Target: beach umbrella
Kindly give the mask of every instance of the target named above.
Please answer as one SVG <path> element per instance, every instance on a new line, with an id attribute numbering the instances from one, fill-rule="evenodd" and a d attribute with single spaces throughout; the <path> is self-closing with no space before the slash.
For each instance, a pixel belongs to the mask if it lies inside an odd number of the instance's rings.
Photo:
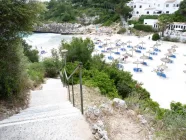
<path id="1" fill-rule="evenodd" d="M 107 52 L 110 53 L 110 58 L 111 56 L 112 51 L 110 50 Z"/>
<path id="2" fill-rule="evenodd" d="M 130 54 L 126 52 L 127 53 L 122 54 L 122 56 L 126 57 L 130 56 L 131 58 L 131 54 Z"/>
<path id="3" fill-rule="evenodd" d="M 160 45 L 157 41 L 154 45 L 155 46 L 161 46 L 161 43 Z"/>
<path id="4" fill-rule="evenodd" d="M 107 44 L 103 44 L 102 46 L 104 49 L 105 52 L 105 48 L 107 47 Z"/>
<path id="5" fill-rule="evenodd" d="M 165 56 L 168 57 L 172 56 L 172 53 L 166 53 Z"/>
<path id="6" fill-rule="evenodd" d="M 134 62 L 133 63 L 133 64 L 137 64 L 137 69 L 138 67 L 138 65 L 142 63 L 142 62 L 138 60 Z"/>
<path id="7" fill-rule="evenodd" d="M 170 47 L 172 48 L 178 48 L 178 46 L 177 45 L 173 45 L 173 46 Z"/>
<path id="8" fill-rule="evenodd" d="M 126 45 L 128 44 L 123 42 L 122 41 L 121 46 L 123 46 L 123 49 L 125 45 Z"/>
<path id="9" fill-rule="evenodd" d="M 149 50 L 145 53 L 149 53 L 149 58 L 150 56 L 150 54 L 154 52 L 150 50 Z"/>
<path id="10" fill-rule="evenodd" d="M 162 64 L 158 66 L 158 68 L 163 69 L 167 69 L 169 67 L 167 66 L 162 63 Z"/>
<path id="11" fill-rule="evenodd" d="M 160 60 L 163 62 L 165 62 L 165 64 L 170 62 L 172 61 L 168 58 L 161 58 Z"/>
<path id="12" fill-rule="evenodd" d="M 143 41 L 142 42 L 138 43 L 142 45 L 142 48 L 145 43 L 144 41 Z"/>
<path id="13" fill-rule="evenodd" d="M 132 55 L 133 57 L 133 52 L 137 49 L 132 48 L 132 49 L 129 50 L 132 51 Z"/>
<path id="14" fill-rule="evenodd" d="M 118 39 L 114 42 L 117 43 L 121 41 L 122 40 Z"/>
<path id="15" fill-rule="evenodd" d="M 140 58 L 141 60 L 142 58 L 144 63 L 144 60 L 149 58 L 149 57 L 143 54 Z"/>
<path id="16" fill-rule="evenodd" d="M 129 46 L 131 45 L 129 44 L 133 42 L 129 40 L 129 41 L 126 42 L 130 45 Z"/>
<path id="17" fill-rule="evenodd" d="M 107 45 L 107 41 L 110 40 L 109 38 L 105 38 L 107 39 L 104 39 L 106 42 Z"/>
<path id="18" fill-rule="evenodd" d="M 115 50 L 116 48 L 118 53 L 118 50 L 120 47 L 121 46 L 116 46 L 117 47 L 114 47 Z"/>
<path id="19" fill-rule="evenodd" d="M 100 50 L 96 49 L 93 51 L 96 52 L 96 55 L 98 51 L 99 53 L 99 51 Z"/>
<path id="20" fill-rule="evenodd" d="M 170 48 L 172 49 L 168 49 L 168 51 L 173 53 L 177 51 L 176 50 L 175 48 Z"/>

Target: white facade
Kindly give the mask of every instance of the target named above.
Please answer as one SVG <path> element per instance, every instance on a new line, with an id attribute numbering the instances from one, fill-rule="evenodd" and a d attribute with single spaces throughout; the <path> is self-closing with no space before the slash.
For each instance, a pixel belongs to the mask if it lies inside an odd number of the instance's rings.
<path id="1" fill-rule="evenodd" d="M 157 19 L 144 19 L 144 23 L 145 25 L 149 25 L 153 27 L 154 29 L 158 29 L 158 23 L 157 25 L 158 21 Z"/>
<path id="2" fill-rule="evenodd" d="M 133 0 L 129 2 L 128 5 L 129 6 L 132 8 L 133 8 L 133 13 L 132 11 L 133 18 L 138 18 L 142 15 L 154 15 L 167 14 L 171 14 L 178 10 L 179 9 L 179 5 L 182 0 Z"/>

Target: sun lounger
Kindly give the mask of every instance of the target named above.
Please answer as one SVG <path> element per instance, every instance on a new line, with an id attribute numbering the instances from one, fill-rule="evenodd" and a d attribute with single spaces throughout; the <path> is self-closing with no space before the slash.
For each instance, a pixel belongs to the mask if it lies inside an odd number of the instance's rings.
<path id="1" fill-rule="evenodd" d="M 148 66 L 147 63 L 148 62 L 143 62 L 140 64 L 147 66 Z"/>
<path id="2" fill-rule="evenodd" d="M 119 49 L 122 51 L 126 51 L 126 49 L 124 48 Z"/>
<path id="3" fill-rule="evenodd" d="M 133 68 L 134 72 L 142 72 L 142 69 L 140 68 Z"/>
<path id="4" fill-rule="evenodd" d="M 167 63 L 173 63 L 173 60 L 169 60 L 171 61 Z"/>
<path id="5" fill-rule="evenodd" d="M 114 54 L 119 55 L 120 55 L 120 52 L 114 52 Z"/>
<path id="6" fill-rule="evenodd" d="M 101 50 L 102 53 L 106 53 L 108 51 L 104 50 Z"/>
<path id="7" fill-rule="evenodd" d="M 107 48 L 107 50 L 112 50 L 112 48 Z"/>
<path id="8" fill-rule="evenodd" d="M 154 59 L 150 56 L 149 55 L 148 59 L 152 60 Z"/>
<path id="9" fill-rule="evenodd" d="M 176 55 L 172 55 L 168 57 L 175 58 L 176 58 Z"/>
<path id="10" fill-rule="evenodd" d="M 154 48 L 154 51 L 156 52 L 160 52 L 162 51 L 157 48 Z"/>
<path id="11" fill-rule="evenodd" d="M 141 46 L 137 47 L 141 50 L 144 50 L 147 49 Z"/>
<path id="12" fill-rule="evenodd" d="M 155 52 L 153 52 L 149 54 L 153 55 L 157 55 L 157 53 Z"/>
<path id="13" fill-rule="evenodd" d="M 111 60 L 115 59 L 111 56 L 108 56 L 109 61 L 110 60 Z"/>
<path id="14" fill-rule="evenodd" d="M 100 48 L 102 48 L 102 46 L 97 46 Z"/>
<path id="15" fill-rule="evenodd" d="M 123 69 L 125 67 L 123 65 L 119 64 L 117 64 L 117 66 L 119 69 Z"/>
<path id="16" fill-rule="evenodd" d="M 121 45 L 116 43 L 116 46 L 121 46 Z"/>
<path id="17" fill-rule="evenodd" d="M 135 52 L 140 53 L 142 52 L 139 50 L 135 50 Z"/>
<path id="18" fill-rule="evenodd" d="M 165 74 L 161 72 L 157 72 L 157 75 L 161 77 L 166 78 L 166 75 Z"/>
<path id="19" fill-rule="evenodd" d="M 133 47 L 128 45 L 127 47 L 129 48 L 133 48 Z"/>

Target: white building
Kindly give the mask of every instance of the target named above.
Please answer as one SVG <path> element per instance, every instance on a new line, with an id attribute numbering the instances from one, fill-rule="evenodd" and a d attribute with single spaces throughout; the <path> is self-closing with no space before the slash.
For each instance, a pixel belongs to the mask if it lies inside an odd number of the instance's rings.
<path id="1" fill-rule="evenodd" d="M 167 30 L 179 30 L 177 29 L 182 30 L 186 30 L 186 23 L 182 22 L 175 22 L 171 23 L 171 24 L 167 26 Z M 158 20 L 156 19 L 144 19 L 144 23 L 145 25 L 149 25 L 153 27 L 154 29 L 158 29 L 159 28 L 158 24 Z"/>
<path id="2" fill-rule="evenodd" d="M 167 14 L 171 14 L 178 10 L 179 9 L 179 5 L 182 0 L 131 0 L 128 4 L 132 9 L 133 7 L 133 13 L 132 11 L 133 18 L 138 18 L 142 15 L 152 15 Z"/>

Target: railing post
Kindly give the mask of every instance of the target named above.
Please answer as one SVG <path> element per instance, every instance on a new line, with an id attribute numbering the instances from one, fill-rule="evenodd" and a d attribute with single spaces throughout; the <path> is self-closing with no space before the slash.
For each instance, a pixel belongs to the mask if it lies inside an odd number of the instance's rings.
<path id="1" fill-rule="evenodd" d="M 82 84 L 82 63 L 80 61 L 79 66 L 79 68 L 80 72 L 79 73 L 80 85 L 80 89 L 81 103 L 81 110 L 82 114 L 84 114 L 83 107 L 83 97 Z"/>
<path id="2" fill-rule="evenodd" d="M 73 81 L 73 75 L 72 77 L 72 94 L 73 104 L 74 108 L 75 106 L 74 94 Z"/>
<path id="3" fill-rule="evenodd" d="M 69 101 L 71 101 L 70 94 L 69 82 L 67 82 L 68 90 L 69 97 Z"/>

